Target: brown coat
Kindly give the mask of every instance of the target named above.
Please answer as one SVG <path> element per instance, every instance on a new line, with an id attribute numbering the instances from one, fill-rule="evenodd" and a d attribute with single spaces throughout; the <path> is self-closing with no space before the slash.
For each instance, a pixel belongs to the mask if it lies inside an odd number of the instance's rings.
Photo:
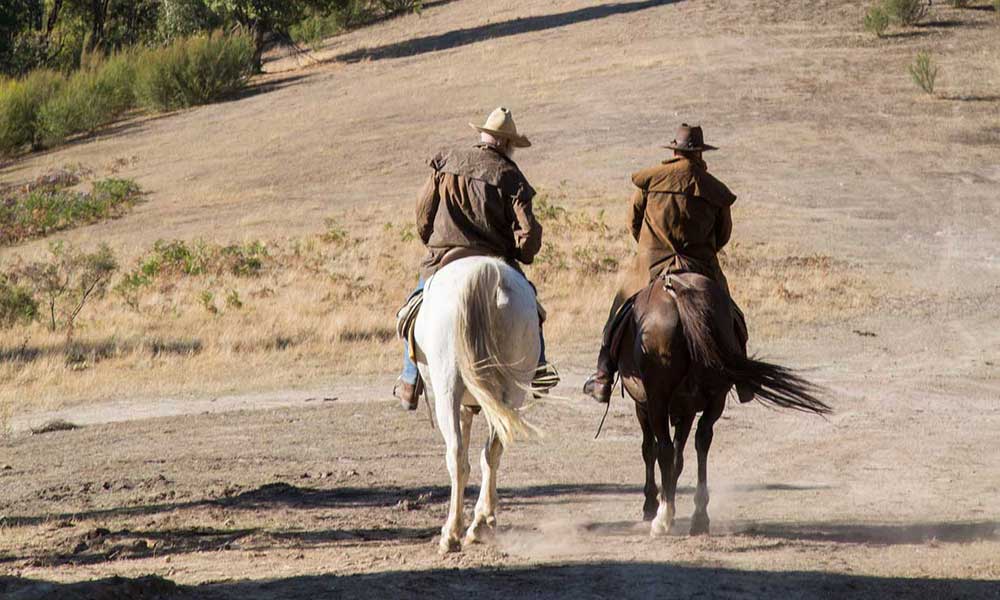
<path id="1" fill-rule="evenodd" d="M 518 262 L 530 265 L 541 246 L 542 228 L 533 215 L 532 202 L 535 192 L 514 162 L 502 153 L 487 145 L 479 145 L 471 149 L 439 153 L 428 162 L 434 170 L 421 190 L 417 203 L 416 221 L 418 234 L 429 250 L 421 266 L 421 276 L 425 279 L 449 262 L 468 256 L 493 256 L 502 258 L 516 268 Z"/>
<path id="2" fill-rule="evenodd" d="M 697 159 L 675 157 L 659 165 L 639 171 L 631 177 L 636 189 L 632 196 L 631 231 L 638 244 L 638 251 L 632 263 L 626 270 L 612 309 L 612 315 L 622 303 L 645 287 L 656 277 L 665 272 L 691 269 L 712 278 L 729 290 L 715 255 L 729 240 L 732 230 L 730 207 L 737 198 L 724 184 L 708 173 L 705 163 Z"/>

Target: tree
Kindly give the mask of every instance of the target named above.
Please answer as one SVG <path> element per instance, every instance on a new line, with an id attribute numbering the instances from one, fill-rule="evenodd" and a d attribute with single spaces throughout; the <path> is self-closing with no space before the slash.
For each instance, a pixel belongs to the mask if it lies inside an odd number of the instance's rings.
<path id="1" fill-rule="evenodd" d="M 34 62 L 33 58 L 25 60 L 24 54 L 36 54 L 34 52 L 18 52 L 19 47 L 25 47 L 25 36 L 30 36 L 41 29 L 44 8 L 40 0 L 4 0 L 0 5 L 0 73 L 19 75 L 24 69 L 23 62 Z"/>
<path id="2" fill-rule="evenodd" d="M 108 245 L 103 245 L 94 253 L 86 253 L 60 242 L 53 242 L 50 246 L 51 260 L 29 263 L 17 273 L 18 279 L 26 281 L 43 301 L 48 314 L 48 324 L 51 331 L 55 331 L 61 322 L 64 326 L 68 338 L 72 336 L 76 320 L 88 301 L 105 294 L 112 274 L 118 269 L 118 264 Z"/>
<path id="3" fill-rule="evenodd" d="M 258 73 L 262 66 L 261 58 L 269 35 L 276 34 L 289 40 L 288 31 L 291 26 L 304 18 L 308 9 L 327 11 L 345 6 L 350 0 L 206 0 L 206 5 L 219 15 L 234 22 L 246 33 L 251 36 L 255 47 L 254 68 Z"/>

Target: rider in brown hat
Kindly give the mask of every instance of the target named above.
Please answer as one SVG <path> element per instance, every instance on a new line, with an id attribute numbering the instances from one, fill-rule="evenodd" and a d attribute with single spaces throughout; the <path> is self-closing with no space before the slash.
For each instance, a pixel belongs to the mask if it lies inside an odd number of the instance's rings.
<path id="1" fill-rule="evenodd" d="M 541 247 L 542 228 L 533 215 L 532 202 L 535 192 L 512 158 L 515 148 L 530 147 L 530 140 L 518 132 L 510 110 L 500 107 L 493 111 L 483 126 L 469 125 L 480 132 L 480 143 L 472 148 L 440 152 L 429 161 L 432 171 L 421 190 L 417 202 L 417 231 L 429 251 L 422 263 L 418 287 L 410 299 L 422 292 L 424 282 L 438 270 L 453 261 L 470 256 L 489 256 L 501 258 L 521 273 L 519 263 L 530 264 Z M 407 349 L 397 391 L 404 409 L 416 409 L 419 393 L 418 372 Z M 558 374 L 546 361 L 543 341 L 533 388 L 537 392 L 546 391 L 558 383 Z"/>
<path id="2" fill-rule="evenodd" d="M 723 183 L 709 173 L 702 153 L 718 148 L 705 144 L 701 127 L 682 124 L 674 141 L 664 147 L 673 150 L 674 156 L 661 164 L 637 172 L 631 177 L 635 187 L 631 204 L 631 231 L 638 244 L 638 251 L 632 264 L 625 273 L 621 287 L 614 298 L 598 360 L 597 371 L 584 384 L 584 393 L 603 403 L 609 401 L 616 368 L 611 349 L 612 341 L 630 299 L 656 278 L 666 273 L 693 271 L 713 279 L 729 294 L 728 284 L 717 259 L 717 254 L 729 241 L 732 230 L 731 206 L 737 198 Z M 742 315 L 733 302 L 733 311 L 739 338 L 745 348 L 746 330 Z M 739 390 L 741 401 L 748 401 L 753 395 L 746 390 Z"/>

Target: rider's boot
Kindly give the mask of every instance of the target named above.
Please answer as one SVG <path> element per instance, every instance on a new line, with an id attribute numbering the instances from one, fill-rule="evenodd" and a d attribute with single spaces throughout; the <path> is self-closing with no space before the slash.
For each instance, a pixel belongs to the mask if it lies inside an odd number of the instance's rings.
<path id="1" fill-rule="evenodd" d="M 603 344 L 599 354 L 597 370 L 586 381 L 583 388 L 583 393 L 589 396 L 598 402 L 604 404 L 609 403 L 614 381 L 614 377 L 615 371 L 614 364 L 610 356 L 610 349 Z"/>
<path id="2" fill-rule="evenodd" d="M 420 394 L 422 390 L 422 381 L 419 375 L 414 383 L 409 383 L 401 379 L 398 381 L 394 391 L 394 396 L 399 398 L 402 408 L 408 411 L 414 411 L 418 406 Z"/>
<path id="3" fill-rule="evenodd" d="M 739 347 L 744 357 L 747 357 L 748 330 L 744 316 L 742 312 L 736 304 L 732 302 L 733 313 L 734 317 L 734 328 Z M 737 384 L 736 387 L 737 396 L 740 403 L 747 403 L 751 401 L 755 398 L 755 393 L 753 389 L 746 384 Z"/>

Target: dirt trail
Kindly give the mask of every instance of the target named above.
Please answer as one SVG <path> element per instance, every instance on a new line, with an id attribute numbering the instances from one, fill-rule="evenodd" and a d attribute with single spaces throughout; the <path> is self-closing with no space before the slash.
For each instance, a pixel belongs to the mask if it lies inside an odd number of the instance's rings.
<path id="1" fill-rule="evenodd" d="M 0 575 L 0 594 L 20 589 L 21 597 L 89 597 L 95 590 L 63 584 L 93 578 L 155 574 L 180 585 L 179 597 L 456 597 L 470 594 L 564 598 L 647 597 L 651 592 L 682 597 L 1000 597 L 1000 403 L 1000 330 L 994 301 L 1000 289 L 1000 102 L 1000 62 L 968 59 L 1000 53 L 1000 37 L 988 12 L 935 6 L 932 24 L 880 41 L 859 32 L 857 2 L 456 0 L 329 41 L 319 64 L 297 71 L 291 58 L 271 63 L 276 79 L 269 90 L 221 104 L 126 124 L 114 131 L 3 168 L 0 178 L 16 179 L 76 161 L 100 171 L 124 158 L 120 171 L 151 191 L 149 201 L 127 218 L 66 233 L 62 238 L 135 249 L 161 237 L 229 239 L 311 232 L 332 212 L 351 220 L 361 207 L 391 214 L 408 209 L 431 149 L 469 136 L 466 122 L 507 103 L 536 145 L 517 158 L 537 188 L 626 199 L 628 172 L 653 161 L 678 120 L 700 121 L 722 150 L 709 156 L 712 168 L 739 193 L 736 237 L 743 243 L 773 242 L 843 259 L 873 282 L 880 300 L 873 312 L 846 326 L 817 326 L 758 350 L 799 367 L 834 390 L 836 414 L 828 420 L 776 413 L 757 407 L 732 407 L 718 427 L 710 467 L 714 536 L 688 539 L 682 517 L 677 536 L 651 541 L 640 522 L 642 472 L 637 428 L 628 403 L 616 399 L 603 437 L 590 439 L 601 412 L 574 394 L 593 356 L 562 353 L 566 400 L 540 402 L 529 414 L 549 436 L 510 449 L 501 468 L 501 532 L 497 545 L 439 559 L 432 549 L 448 502 L 441 441 L 423 413 L 405 414 L 386 398 L 395 364 L 371 380 L 343 379 L 311 389 L 213 398 L 125 399 L 66 412 L 15 416 L 16 434 L 0 444 Z M 921 48 L 931 48 L 943 65 L 939 99 L 918 98 L 904 68 Z M 94 584 L 135 596 L 171 587 L 159 579 Z M 78 430 L 31 436 L 24 429 L 54 416 L 88 425 Z M 690 515 L 693 467 L 682 478 L 680 516 Z M 0 258 L 39 251 L 39 242 L 0 251 Z"/>

